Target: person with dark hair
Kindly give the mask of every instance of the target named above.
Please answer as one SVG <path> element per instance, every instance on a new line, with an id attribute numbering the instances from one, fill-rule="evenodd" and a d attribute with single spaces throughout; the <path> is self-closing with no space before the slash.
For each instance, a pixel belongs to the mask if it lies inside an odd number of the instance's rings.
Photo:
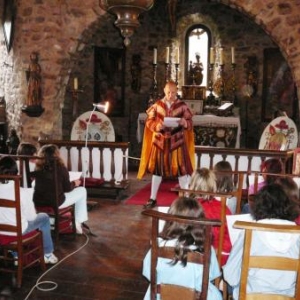
<path id="1" fill-rule="evenodd" d="M 33 201 L 32 200 L 32 189 L 24 188 L 20 187 L 20 192 L 21 212 L 22 232 L 23 236 L 24 235 L 32 231 L 37 229 L 41 231 L 43 236 L 44 258 L 46 264 L 54 264 L 58 262 L 58 258 L 53 254 L 53 249 L 54 251 L 51 235 L 50 221 L 49 216 L 45 213 L 36 213 Z M 18 168 L 15 160 L 8 156 L 0 158 L 0 175 L 18 175 Z M 8 199 L 14 201 L 15 189 L 13 180 L 6 182 L 0 182 L 0 198 Z M 3 222 L 9 225 L 16 225 L 16 217 L 14 211 L 8 208 L 0 208 L 0 217 L 1 223 Z M 10 234 L 5 232 L 1 232 L 1 234 Z"/>
<path id="2" fill-rule="evenodd" d="M 54 200 L 56 196 L 54 187 L 55 183 L 53 174 L 54 170 L 54 162 L 57 162 L 57 177 L 59 201 L 59 208 L 63 208 L 75 204 L 75 215 L 76 229 L 78 234 L 83 234 L 82 224 L 88 220 L 87 207 L 87 192 L 85 188 L 81 186 L 81 180 L 70 181 L 69 173 L 60 154 L 58 147 L 52 144 L 47 144 L 40 148 L 37 156 L 41 158 L 36 160 L 36 166 L 35 170 L 32 174 L 35 178 L 34 193 L 33 200 L 36 206 L 49 206 Z"/>
<path id="3" fill-rule="evenodd" d="M 276 180 L 277 176 L 271 174 L 278 174 L 282 173 L 283 169 L 283 165 L 281 161 L 279 159 L 275 158 L 270 158 L 263 162 L 260 167 L 262 174 L 262 178 L 263 180 L 258 182 L 257 187 L 257 191 L 258 191 L 263 187 L 266 185 L 271 184 Z M 255 184 L 251 184 L 248 189 L 248 203 L 245 204 L 242 208 L 242 213 L 251 213 L 250 208 L 250 204 L 252 200 L 252 196 L 255 192 Z M 269 174 L 264 174 L 264 173 L 268 173 Z"/>
<path id="4" fill-rule="evenodd" d="M 223 160 L 215 164 L 214 169 L 213 168 L 216 178 L 217 188 L 217 192 L 223 192 L 228 193 L 233 191 L 234 189 L 233 177 L 231 164 L 227 161 Z M 237 201 L 236 197 L 229 197 L 231 198 L 227 198 L 226 204 L 227 206 L 233 214 L 236 212 Z"/>
<path id="5" fill-rule="evenodd" d="M 22 155 L 33 156 L 37 154 L 37 149 L 35 145 L 31 143 L 27 142 L 21 142 L 18 147 L 17 150 L 16 154 L 18 155 Z"/>
<path id="6" fill-rule="evenodd" d="M 213 193 L 217 192 L 215 172 L 206 168 L 201 168 L 194 171 L 191 178 L 191 182 L 189 188 L 191 190 L 207 192 Z M 220 219 L 222 214 L 222 205 L 220 200 L 216 198 L 206 194 L 201 195 L 197 194 L 197 199 L 203 207 L 204 211 L 205 217 L 211 219 Z M 222 248 L 221 266 L 225 264 L 227 260 L 232 247 L 227 226 L 227 224 L 224 231 L 224 238 Z M 220 227 L 213 227 L 213 239 L 212 243 L 217 252 L 219 248 L 220 232 Z M 231 212 L 227 206 L 225 213 L 227 215 L 231 215 Z"/>
<path id="7" fill-rule="evenodd" d="M 157 284 L 170 283 L 191 288 L 200 291 L 201 289 L 202 268 L 192 263 L 187 262 L 186 256 L 188 251 L 194 251 L 203 252 L 204 242 L 204 228 L 201 226 L 187 226 L 183 223 L 167 221 L 162 229 L 158 243 L 162 246 L 166 246 L 175 247 L 174 252 L 174 257 L 173 261 L 163 258 L 158 258 L 157 269 Z M 192 198 L 184 197 L 180 197 L 174 201 L 168 211 L 170 214 L 196 218 L 204 218 L 204 213 L 202 208 L 198 201 Z M 212 282 L 221 275 L 215 252 L 212 246 L 211 253 L 210 271 L 209 278 L 208 299 L 213 300 L 222 300 L 221 293 Z M 143 262 L 143 275 L 150 281 L 151 259 L 151 250 L 149 250 Z M 150 299 L 150 285 L 146 294 L 144 300 Z"/>
<path id="8" fill-rule="evenodd" d="M 187 104 L 177 98 L 177 86 L 175 82 L 171 81 L 166 83 L 164 90 L 165 97 L 155 102 L 147 111 L 147 118 L 145 124 L 141 159 L 137 176 L 138 179 L 142 179 L 146 172 L 152 173 L 151 191 L 150 198 L 143 208 L 151 208 L 156 206 L 157 202 L 157 194 L 163 177 L 178 177 L 180 187 L 184 189 L 188 188 L 189 180 L 194 168 L 194 160 L 195 154 L 192 114 Z M 166 118 L 172 118 L 171 124 L 166 122 Z"/>
<path id="9" fill-rule="evenodd" d="M 299 214 L 299 208 L 298 204 L 290 199 L 279 184 L 268 184 L 259 190 L 257 194 L 253 195 L 254 199 L 254 204 L 252 210 L 252 215 L 255 221 L 259 223 L 272 224 L 297 225 L 294 221 Z M 294 296 L 295 282 L 296 278 L 294 272 L 289 272 L 277 270 L 269 270 L 256 268 L 250 270 L 248 278 L 247 289 L 248 293 L 270 293 Z M 271 232 L 254 232 L 252 242 L 251 255 L 258 256 L 288 256 L 294 258 L 298 257 L 300 249 L 300 237 L 296 235 Z M 226 264 L 223 268 L 223 274 L 224 278 L 233 289 L 233 300 L 239 299 L 239 293 L 242 259 L 244 240 L 244 231 L 242 231 L 234 244 L 228 260 Z"/>

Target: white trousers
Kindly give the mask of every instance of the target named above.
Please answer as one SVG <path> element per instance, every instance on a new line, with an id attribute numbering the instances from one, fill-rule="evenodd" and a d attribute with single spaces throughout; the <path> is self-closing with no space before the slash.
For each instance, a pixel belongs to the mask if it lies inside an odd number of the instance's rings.
<path id="1" fill-rule="evenodd" d="M 64 208 L 69 206 L 75 204 L 75 222 L 78 223 L 82 223 L 88 220 L 87 207 L 87 192 L 85 187 L 76 187 L 71 191 L 67 193 L 65 193 L 65 201 L 63 202 L 59 208 Z"/>

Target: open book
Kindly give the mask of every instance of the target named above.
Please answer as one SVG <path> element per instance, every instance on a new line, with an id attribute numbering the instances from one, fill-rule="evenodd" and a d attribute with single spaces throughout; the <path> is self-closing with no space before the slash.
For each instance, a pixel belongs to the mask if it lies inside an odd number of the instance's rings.
<path id="1" fill-rule="evenodd" d="M 82 172 L 69 171 L 69 177 L 71 182 L 77 180 L 79 180 L 82 176 Z"/>

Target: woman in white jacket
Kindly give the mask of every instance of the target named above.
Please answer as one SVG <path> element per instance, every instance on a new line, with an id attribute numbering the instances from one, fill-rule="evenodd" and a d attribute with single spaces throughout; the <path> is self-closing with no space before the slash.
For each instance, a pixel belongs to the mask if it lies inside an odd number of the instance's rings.
<path id="1" fill-rule="evenodd" d="M 294 221 L 299 214 L 298 204 L 290 200 L 280 185 L 276 184 L 270 184 L 262 188 L 255 196 L 253 210 L 252 214 L 255 220 L 259 223 L 297 225 Z M 247 293 L 271 293 L 294 296 L 296 275 L 295 272 L 275 270 L 271 270 L 255 268 L 249 271 L 247 286 Z M 276 256 L 281 256 L 295 258 L 299 256 L 300 242 L 300 236 L 293 234 L 286 234 L 266 232 L 254 232 L 252 238 L 251 255 Z M 231 251 L 229 258 L 226 264 L 223 268 L 223 272 L 224 278 L 233 289 L 233 299 L 237 300 L 239 296 L 239 292 L 242 260 L 244 237 L 244 231 L 241 232 Z"/>

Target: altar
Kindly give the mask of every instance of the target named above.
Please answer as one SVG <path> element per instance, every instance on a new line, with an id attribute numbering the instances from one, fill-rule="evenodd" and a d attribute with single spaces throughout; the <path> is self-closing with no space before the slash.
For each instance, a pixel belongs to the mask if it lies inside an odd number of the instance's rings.
<path id="1" fill-rule="evenodd" d="M 195 139 L 195 145 L 209 146 L 213 147 L 217 147 L 224 148 L 222 147 L 236 148 L 240 148 L 240 139 L 241 131 L 240 118 L 235 116 L 233 117 L 224 117 L 212 115 L 194 115 L 193 120 Z M 140 144 L 143 137 L 144 125 L 147 115 L 146 113 L 140 113 L 138 117 L 137 126 L 137 140 Z"/>

